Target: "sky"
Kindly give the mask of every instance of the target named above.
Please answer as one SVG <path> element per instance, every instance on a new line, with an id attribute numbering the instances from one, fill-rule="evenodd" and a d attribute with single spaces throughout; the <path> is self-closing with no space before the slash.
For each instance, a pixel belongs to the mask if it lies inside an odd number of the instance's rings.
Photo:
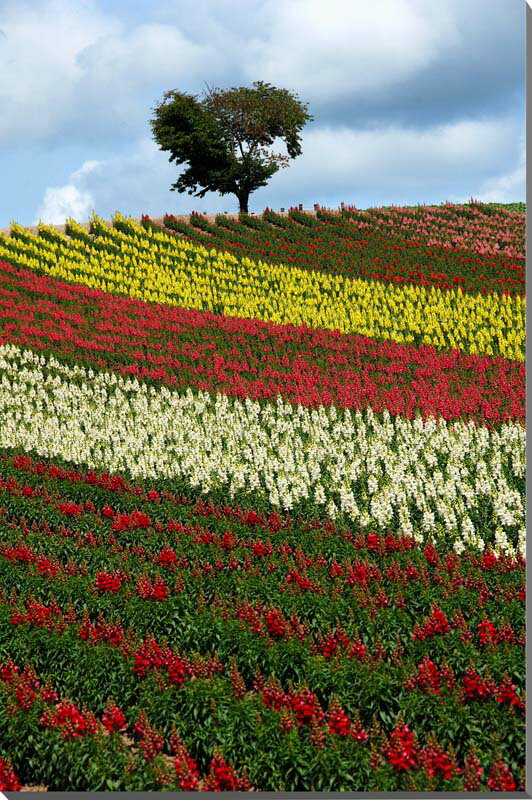
<path id="1" fill-rule="evenodd" d="M 359 207 L 482 200 L 504 202 L 525 201 L 525 0 L 249 0 L 0 0 L 0 228 L 11 224 L 62 223 L 70 216 L 85 222 L 94 212 L 108 220 L 117 210 L 128 216 L 237 211 L 237 197 L 210 193 L 201 199 L 169 190 L 180 172 L 153 140 L 149 122 L 154 107 L 171 88 L 201 96 L 206 85 L 229 89 L 262 80 L 297 94 L 314 118 L 302 131 L 302 154 L 250 196 L 250 212 L 298 205 L 336 208 L 343 202 Z"/>

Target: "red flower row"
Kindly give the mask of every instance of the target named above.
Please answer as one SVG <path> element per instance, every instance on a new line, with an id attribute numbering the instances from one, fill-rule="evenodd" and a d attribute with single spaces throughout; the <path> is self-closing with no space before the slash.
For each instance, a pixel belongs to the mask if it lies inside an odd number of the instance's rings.
<path id="1" fill-rule="evenodd" d="M 315 746 L 319 749 L 325 747 L 325 730 L 331 736 L 350 738 L 359 744 L 371 743 L 371 762 L 374 769 L 385 760 L 398 772 L 424 770 L 429 777 L 439 776 L 445 780 L 462 775 L 465 790 L 477 790 L 484 771 L 472 746 L 461 768 L 452 751 L 445 751 L 434 736 L 429 736 L 423 748 L 414 732 L 400 717 L 388 738 L 375 720 L 370 733 L 362 726 L 358 712 L 350 719 L 338 701 L 333 697 L 327 712 L 323 711 L 315 694 L 307 688 L 285 692 L 275 679 L 270 678 L 265 682 L 258 673 L 254 687 L 265 707 L 280 712 L 280 729 L 285 732 L 295 726 L 308 730 Z M 125 713 L 110 699 L 100 721 L 89 711 L 66 699 L 60 700 L 48 681 L 43 685 L 30 663 L 21 670 L 10 658 L 0 669 L 0 678 L 9 696 L 9 710 L 12 715 L 30 710 L 38 700 L 45 705 L 39 721 L 43 727 L 60 729 L 62 740 L 73 740 L 98 734 L 103 729 L 112 734 L 128 729 Z M 173 754 L 173 768 L 181 789 L 209 791 L 249 791 L 253 789 L 245 774 L 240 776 L 218 750 L 214 752 L 205 777 L 201 780 L 198 765 L 174 728 L 166 745 Z M 165 747 L 165 739 L 161 731 L 150 723 L 142 708 L 130 728 L 146 761 L 153 762 Z M 488 779 L 488 787 L 493 790 L 514 790 L 517 786 L 508 767 L 500 758 L 495 758 Z M 21 787 L 9 764 L 0 758 L 0 790 L 18 791 Z M 237 688 L 240 676 L 235 664 L 232 671 L 233 689 Z M 160 776 L 163 786 L 172 779 L 170 773 Z"/>
<path id="2" fill-rule="evenodd" d="M 411 418 L 415 411 L 448 419 L 470 417 L 490 426 L 506 419 L 525 419 L 525 365 L 518 362 L 454 352 L 438 353 L 433 347 L 408 345 L 327 331 L 219 316 L 210 313 L 153 305 L 53 280 L 0 262 L 0 287 L 6 287 L 0 298 L 0 341 L 83 360 L 94 366 L 174 386 L 219 391 L 235 397 L 270 398 L 280 394 L 291 402 L 308 406 L 329 405 L 403 414 Z"/>
<path id="3" fill-rule="evenodd" d="M 491 217 L 469 208 L 449 207 L 417 209 L 376 209 L 366 212 L 353 209 L 340 215 L 319 211 L 317 218 L 292 209 L 288 219 L 266 210 L 262 218 L 242 216 L 236 221 L 218 215 L 214 226 L 198 215 L 192 214 L 189 223 L 177 221 L 171 214 L 164 217 L 165 230 L 211 249 L 230 250 L 240 257 L 245 254 L 254 259 L 290 265 L 399 283 L 413 283 L 445 289 L 461 287 L 467 291 L 495 291 L 524 292 L 524 215 L 501 213 Z M 147 227 L 158 227 L 144 214 L 142 224 Z"/>

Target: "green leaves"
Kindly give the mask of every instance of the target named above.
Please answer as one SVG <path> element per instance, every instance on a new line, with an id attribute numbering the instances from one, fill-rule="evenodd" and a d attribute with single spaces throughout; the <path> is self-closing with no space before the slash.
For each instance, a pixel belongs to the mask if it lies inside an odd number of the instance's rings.
<path id="1" fill-rule="evenodd" d="M 478 554 L 469 550 L 457 558 L 439 541 L 437 559 L 433 551 L 360 535 L 349 530 L 307 525 L 302 516 L 270 530 L 266 518 L 216 506 L 176 502 L 173 483 L 123 484 L 67 470 L 61 475 L 13 455 L 0 458 L 4 483 L 2 502 L 11 502 L 9 519 L 0 518 L 0 533 L 5 550 L 0 562 L 0 666 L 11 657 L 20 668 L 29 660 L 43 681 L 49 678 L 56 693 L 91 709 L 100 720 L 109 697 L 125 712 L 130 742 L 126 747 L 118 732 L 97 742 L 61 742 L 59 732 L 40 726 L 41 709 L 7 714 L 7 699 L 15 690 L 0 681 L 0 752 L 15 753 L 20 780 L 56 788 L 147 791 L 159 788 L 156 772 L 169 759 L 168 749 L 148 765 L 131 728 L 142 710 L 167 740 L 174 725 L 204 775 L 217 746 L 241 773 L 245 767 L 255 788 L 328 791 L 408 789 L 407 777 L 385 762 L 375 770 L 369 763 L 372 746 L 383 747 L 373 722 L 389 737 L 401 714 L 424 748 L 433 734 L 443 748 L 453 747 L 461 767 L 472 744 L 485 770 L 484 787 L 493 762 L 496 733 L 500 752 L 516 779 L 520 774 L 525 735 L 523 713 L 503 702 L 462 697 L 463 676 L 470 663 L 500 686 L 506 672 L 522 697 L 525 673 L 523 651 L 518 642 L 500 641 L 493 649 L 479 641 L 478 624 L 487 616 L 499 631 L 510 626 L 519 637 L 524 618 L 524 603 L 516 596 L 524 577 L 523 564 L 501 562 L 486 569 Z M 298 692 L 307 686 L 326 715 L 335 695 L 350 720 L 358 719 L 371 738 L 364 743 L 329 731 L 328 716 L 320 724 L 326 747 L 318 749 L 308 720 L 299 726 L 286 710 L 266 707 L 257 668 L 265 681 L 277 681 L 284 693 Z M 133 650 L 125 654 L 115 645 L 79 637 L 84 612 L 92 624 L 114 622 L 123 627 L 125 643 L 151 635 L 200 669 L 181 684 L 170 684 L 166 667 L 139 674 L 134 671 Z M 27 614 L 32 598 L 38 603 L 74 606 L 79 618 L 61 631 L 38 627 L 38 620 L 11 622 L 17 611 Z M 449 689 L 444 680 L 437 694 L 416 681 L 423 658 L 452 669 L 457 683 Z M 87 574 L 39 574 L 35 563 L 10 559 L 17 551 L 66 564 L 68 560 L 87 567 Z M 413 626 L 424 623 L 436 603 L 453 625 L 446 634 L 412 639 Z M 140 576 L 163 577 L 171 588 L 170 596 L 160 604 L 137 595 L 135 585 Z M 96 572 L 122 570 L 129 577 L 117 594 L 100 594 L 93 589 Z M 303 636 L 267 634 L 265 613 L 272 607 Z M 147 528 L 114 530 L 116 511 L 125 514 L 144 511 L 153 523 Z M 324 591 L 300 591 L 285 578 L 297 567 Z M 199 667 L 216 655 L 221 668 L 209 677 Z M 428 776 L 418 770 L 413 777 L 419 789 L 431 790 Z M 331 654 L 323 645 L 336 636 L 345 643 Z M 365 657 L 350 651 L 350 644 L 360 639 L 367 649 Z M 463 613 L 472 640 L 463 641 L 459 612 Z M 165 548 L 173 551 L 176 561 L 158 560 Z M 492 593 L 479 605 L 479 591 L 488 585 Z M 452 781 L 437 777 L 437 789 L 449 789 Z M 30 510 L 39 511 L 35 527 L 27 524 Z M 87 506 L 85 514 L 70 513 L 70 506 Z M 400 588 L 405 607 L 392 605 Z M 390 604 L 374 604 L 384 591 Z M 44 487 L 55 503 L 42 502 Z M 87 527 L 96 534 L 93 541 L 85 541 Z M 183 583 L 173 594 L 174 581 Z"/>
<path id="2" fill-rule="evenodd" d="M 155 115 L 150 122 L 155 139 L 161 149 L 170 152 L 169 161 L 175 161 L 177 165 L 188 163 L 188 167 L 182 174 L 172 188 L 182 192 L 187 191 L 196 192 L 198 185 L 203 188 L 196 196 L 201 196 L 210 190 L 215 190 L 222 179 L 229 180 L 232 161 L 227 145 L 226 134 L 215 118 L 206 111 L 193 95 L 173 91 L 165 93 L 163 101 L 154 108 Z"/>
<path id="3" fill-rule="evenodd" d="M 288 166 L 288 160 L 301 154 L 300 130 L 312 118 L 297 97 L 285 89 L 278 89 L 259 80 L 253 84 L 253 88 L 240 87 L 227 90 L 207 89 L 203 100 L 176 90 L 166 92 L 161 102 L 155 106 L 150 123 L 155 140 L 161 149 L 170 152 L 170 161 L 187 166 L 171 189 L 203 197 L 209 190 L 223 194 L 234 193 L 239 198 L 241 211 L 247 211 L 249 194 L 267 183 L 268 179 L 282 166 Z M 269 149 L 277 138 L 285 142 L 288 154 L 273 153 Z"/>

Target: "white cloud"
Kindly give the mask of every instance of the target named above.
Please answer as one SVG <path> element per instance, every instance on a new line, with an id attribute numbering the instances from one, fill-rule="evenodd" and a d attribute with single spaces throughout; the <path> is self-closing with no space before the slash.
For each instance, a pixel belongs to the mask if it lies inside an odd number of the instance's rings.
<path id="1" fill-rule="evenodd" d="M 86 162 L 70 176 L 69 183 L 59 187 L 49 187 L 45 191 L 42 203 L 33 222 L 34 226 L 40 221 L 49 224 L 63 224 L 68 217 L 72 217 L 78 221 L 86 220 L 94 207 L 94 199 L 90 191 L 84 190 L 83 185 L 87 177 L 96 172 L 102 163 L 92 160 Z"/>
<path id="2" fill-rule="evenodd" d="M 155 23 L 141 25 L 125 34 L 102 37 L 79 53 L 76 60 L 85 73 L 84 83 L 96 85 L 101 88 L 111 86 L 121 91 L 136 90 L 159 81 L 171 80 L 175 81 L 198 74 L 198 68 L 213 58 L 214 54 L 208 45 L 199 45 L 187 40 L 177 27 Z"/>
<path id="3" fill-rule="evenodd" d="M 477 199 L 485 202 L 516 202 L 525 201 L 526 195 L 526 153 L 523 147 L 517 167 L 495 177 L 488 179 L 482 183 L 479 193 L 475 196 Z"/>
<path id="4" fill-rule="evenodd" d="M 255 34 L 244 48 L 242 55 L 244 71 L 251 80 L 259 76 L 276 84 L 293 86 L 308 99 L 327 99 L 387 88 L 403 81 L 428 65 L 446 48 L 457 41 L 458 35 L 452 17 L 443 3 L 424 3 L 414 0 L 373 0 L 369 2 L 349 2 L 345 0 L 330 0 L 325 4 L 320 0 L 268 0 L 263 6 Z"/>
<path id="5" fill-rule="evenodd" d="M 103 162 L 95 160 L 88 160 L 83 163 L 81 167 L 72 174 L 71 179 L 76 181 L 81 180 L 86 176 L 99 170 L 103 166 Z"/>
<path id="6" fill-rule="evenodd" d="M 336 129 L 329 128 L 309 129 L 303 140 L 303 155 L 294 161 L 289 168 L 278 173 L 272 180 L 278 190 L 296 184 L 302 189 L 316 184 L 366 190 L 390 188 L 401 184 L 405 187 L 429 186 L 436 181 L 450 183 L 468 176 L 477 182 L 493 164 L 511 158 L 515 139 L 514 123 L 507 120 L 467 121 L 432 128 L 421 132 L 415 129 L 394 128 L 370 130 Z"/>
<path id="7" fill-rule="evenodd" d="M 178 87 L 188 91 L 202 91 L 204 81 L 220 86 L 262 79 L 297 91 L 311 109 L 345 105 L 345 118 L 353 117 L 358 98 L 367 101 L 425 74 L 428 68 L 441 64 L 444 82 L 447 57 L 451 68 L 457 54 L 469 48 L 469 28 L 482 15 L 489 20 L 487 37 L 496 24 L 495 3 L 488 4 L 492 14 L 482 11 L 488 0 L 429 2 L 425 0 L 374 0 L 362 3 L 339 0 L 267 0 L 180 0 L 179 4 L 149 3 L 146 19 L 139 24 L 139 16 L 131 18 L 125 5 L 118 17 L 117 5 L 98 4 L 94 0 L 0 0 L 0 97 L 0 145 L 24 141 L 51 143 L 61 141 L 134 141 L 146 133 L 152 104 L 168 89 Z"/>
<path id="8" fill-rule="evenodd" d="M 139 135 L 141 126 L 146 126 L 150 110 L 140 96 L 147 89 L 162 85 L 171 88 L 203 79 L 210 72 L 221 69 L 221 61 L 215 50 L 207 43 L 197 44 L 188 40 L 176 25 L 153 23 L 141 24 L 128 30 L 122 21 L 100 12 L 92 0 L 37 0 L 36 2 L 10 4 L 0 15 L 0 28 L 4 34 L 0 39 L 0 143 L 5 145 L 23 140 L 52 140 L 57 136 L 95 132 L 102 136 Z"/>
<path id="9" fill-rule="evenodd" d="M 41 2 L 19 3 L 4 6 L 0 18 L 0 27 L 5 35 L 0 42 L 0 142 L 6 144 L 26 139 L 37 141 L 54 133 L 75 107 L 79 107 L 82 101 L 76 94 L 75 88 L 82 75 L 80 67 L 76 65 L 76 56 L 84 48 L 103 35 L 117 32 L 119 27 L 116 22 L 100 14 L 92 3 L 63 0 L 41 0 Z"/>
<path id="10" fill-rule="evenodd" d="M 199 211 L 235 210 L 236 198 L 228 199 L 213 195 L 205 199 L 198 199 L 170 191 L 170 185 L 177 180 L 178 171 L 150 138 L 142 138 L 126 153 L 104 161 L 87 161 L 77 170 L 70 175 L 65 185 L 47 188 L 32 224 L 37 224 L 39 219 L 49 224 L 63 224 L 70 215 L 78 221 L 88 221 L 93 208 L 99 216 L 109 220 L 117 209 L 127 216 L 139 217 L 144 212 L 156 217 L 165 213 L 188 213 L 193 209 Z"/>
<path id="11" fill-rule="evenodd" d="M 78 221 L 87 219 L 94 202 L 90 193 L 81 191 L 74 185 L 70 184 L 62 187 L 51 187 L 46 189 L 43 202 L 33 223 L 38 224 L 39 220 L 47 224 L 64 224 L 67 218 L 72 217 Z"/>

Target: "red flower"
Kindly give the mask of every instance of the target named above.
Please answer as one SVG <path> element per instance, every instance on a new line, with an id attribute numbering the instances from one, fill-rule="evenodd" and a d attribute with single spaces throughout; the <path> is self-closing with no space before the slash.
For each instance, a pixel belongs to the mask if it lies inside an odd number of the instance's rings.
<path id="1" fill-rule="evenodd" d="M 369 738 L 369 734 L 362 725 L 358 711 L 356 711 L 354 717 L 351 728 L 350 735 L 351 738 L 358 743 L 365 743 Z"/>
<path id="2" fill-rule="evenodd" d="M 508 675 L 506 675 L 501 684 L 497 696 L 497 701 L 500 703 L 506 703 L 510 705 L 519 707 L 523 706 L 523 703 L 516 693 L 517 687 L 511 681 Z"/>
<path id="3" fill-rule="evenodd" d="M 198 784 L 199 772 L 195 761 L 180 743 L 177 749 L 178 754 L 174 760 L 174 765 L 179 782 L 179 787 L 185 791 L 192 791 L 196 789 Z"/>
<path id="4" fill-rule="evenodd" d="M 168 673 L 171 684 L 180 685 L 186 680 L 190 673 L 190 672 L 185 662 L 178 656 L 174 656 L 168 667 Z"/>
<path id="5" fill-rule="evenodd" d="M 333 560 L 330 566 L 329 570 L 329 574 L 331 578 L 335 578 L 340 577 L 344 574 L 344 570 L 342 568 L 337 562 L 336 560 Z"/>
<path id="6" fill-rule="evenodd" d="M 83 508 L 75 503 L 73 502 L 66 502 L 58 505 L 58 510 L 65 514 L 72 515 L 77 515 L 83 513 Z"/>
<path id="7" fill-rule="evenodd" d="M 492 569 L 495 564 L 497 564 L 498 559 L 494 552 L 489 548 L 483 552 L 483 556 L 482 563 L 482 567 L 487 570 Z"/>
<path id="8" fill-rule="evenodd" d="M 477 757 L 474 747 L 471 747 L 465 759 L 463 773 L 463 785 L 464 791 L 477 791 L 480 787 L 480 780 L 485 771 L 480 764 L 480 762 Z"/>
<path id="9" fill-rule="evenodd" d="M 265 617 L 268 633 L 272 636 L 279 638 L 285 634 L 285 625 L 280 612 L 274 609 L 265 613 Z"/>
<path id="10" fill-rule="evenodd" d="M 36 698 L 36 693 L 31 687 L 23 685 L 19 685 L 15 691 L 15 701 L 17 706 L 22 709 L 27 710 L 31 709 Z"/>
<path id="11" fill-rule="evenodd" d="M 264 706 L 278 711 L 290 705 L 290 698 L 286 695 L 281 686 L 273 677 L 269 677 L 263 687 L 262 685 L 262 701 Z M 262 682 L 261 679 L 253 685 L 259 687 Z"/>
<path id="12" fill-rule="evenodd" d="M 235 779 L 229 766 L 224 763 L 217 763 L 213 769 L 214 777 L 216 785 L 214 790 L 233 790 L 235 787 Z"/>
<path id="13" fill-rule="evenodd" d="M 121 576 L 115 573 L 99 572 L 96 577 L 95 582 L 96 588 L 101 592 L 108 592 L 115 593 L 120 590 L 123 580 Z"/>
<path id="14" fill-rule="evenodd" d="M 430 624 L 432 628 L 434 633 L 446 633 L 450 631 L 450 626 L 446 616 L 439 608 L 435 607 L 431 614 L 430 620 Z"/>
<path id="15" fill-rule="evenodd" d="M 252 546 L 252 551 L 254 556 L 261 557 L 269 553 L 269 549 L 264 543 L 260 541 L 255 541 Z"/>
<path id="16" fill-rule="evenodd" d="M 488 786 L 491 791 L 514 791 L 516 788 L 516 784 L 510 771 L 502 759 L 498 758 L 493 764 L 488 781 Z"/>
<path id="17" fill-rule="evenodd" d="M 0 791 L 12 791 L 17 792 L 21 790 L 21 785 L 10 764 L 0 757 Z"/>
<path id="18" fill-rule="evenodd" d="M 201 787 L 203 791 L 252 791 L 252 787 L 247 779 L 238 776 L 234 768 L 227 764 L 221 753 L 215 753 L 209 766 L 209 777 L 203 781 Z"/>
<path id="19" fill-rule="evenodd" d="M 485 619 L 478 624 L 478 631 L 479 639 L 481 644 L 485 644 L 491 641 L 495 643 L 498 641 L 497 630 L 494 624 L 488 619 Z"/>
<path id="20" fill-rule="evenodd" d="M 368 653 L 366 645 L 357 637 L 350 645 L 347 654 L 347 658 L 351 659 L 354 658 L 361 660 L 363 660 L 367 657 Z"/>
<path id="21" fill-rule="evenodd" d="M 439 745 L 434 744 L 426 747 L 422 755 L 425 763 L 425 768 L 428 775 L 433 777 L 439 774 L 444 780 L 449 780 L 453 777 L 454 769 L 450 758 Z"/>
<path id="22" fill-rule="evenodd" d="M 488 677 L 484 679 L 473 667 L 469 667 L 462 680 L 462 684 L 466 698 L 483 701 L 491 699 L 496 694 L 497 688 L 493 681 Z"/>
<path id="23" fill-rule="evenodd" d="M 169 588 L 162 578 L 158 577 L 154 580 L 152 591 L 151 594 L 151 598 L 155 600 L 162 601 L 166 600 L 169 595 Z"/>
<path id="24" fill-rule="evenodd" d="M 44 701 L 50 703 L 54 703 L 59 699 L 57 694 L 48 680 L 44 686 L 41 691 L 41 695 Z"/>
<path id="25" fill-rule="evenodd" d="M 78 738 L 85 734 L 94 733 L 97 727 L 89 716 L 82 714 L 76 705 L 68 701 L 63 701 L 57 705 L 53 711 L 48 707 L 40 721 L 46 727 L 58 727 L 62 728 L 62 739 Z"/>
<path id="26" fill-rule="evenodd" d="M 346 715 L 344 711 L 338 703 L 333 703 L 329 712 L 328 719 L 329 717 L 329 732 L 332 734 L 336 734 L 342 736 L 348 736 L 350 732 L 351 726 L 348 716 Z"/>
<path id="27" fill-rule="evenodd" d="M 154 560 L 155 563 L 165 566 L 170 566 L 177 563 L 177 556 L 174 550 L 165 546 Z"/>
<path id="28" fill-rule="evenodd" d="M 417 640 L 425 640 L 429 636 L 448 633 L 451 629 L 446 615 L 436 606 L 434 606 L 429 617 L 425 621 L 423 625 L 415 624 L 412 635 L 412 639 Z"/>
<path id="29" fill-rule="evenodd" d="M 107 707 L 102 717 L 102 722 L 105 728 L 110 732 L 123 730 L 126 726 L 126 719 L 123 713 L 114 703 L 110 702 Z"/>
<path id="30" fill-rule="evenodd" d="M 418 674 L 405 682 L 405 687 L 411 689 L 417 686 L 422 689 L 425 689 L 434 694 L 439 694 L 441 690 L 441 681 L 439 668 L 436 664 L 425 656 L 423 660 L 418 666 Z"/>
<path id="31" fill-rule="evenodd" d="M 132 527 L 144 529 L 150 527 L 152 523 L 148 515 L 143 512 L 138 511 L 134 511 L 131 515 L 131 523 Z"/>
<path id="32" fill-rule="evenodd" d="M 9 659 L 5 664 L 0 667 L 0 678 L 7 683 L 11 683 L 15 677 L 19 672 L 19 667 L 14 663 L 12 659 Z"/>
<path id="33" fill-rule="evenodd" d="M 397 771 L 409 771 L 418 767 L 417 748 L 414 735 L 405 723 L 399 723 L 392 732 L 390 744 L 385 749 L 383 753 L 388 762 L 394 766 Z"/>
<path id="34" fill-rule="evenodd" d="M 298 726 L 302 726 L 310 722 L 315 718 L 320 723 L 325 716 L 318 703 L 315 695 L 308 689 L 303 689 L 290 696 L 290 701 L 291 707 L 295 715 Z"/>

